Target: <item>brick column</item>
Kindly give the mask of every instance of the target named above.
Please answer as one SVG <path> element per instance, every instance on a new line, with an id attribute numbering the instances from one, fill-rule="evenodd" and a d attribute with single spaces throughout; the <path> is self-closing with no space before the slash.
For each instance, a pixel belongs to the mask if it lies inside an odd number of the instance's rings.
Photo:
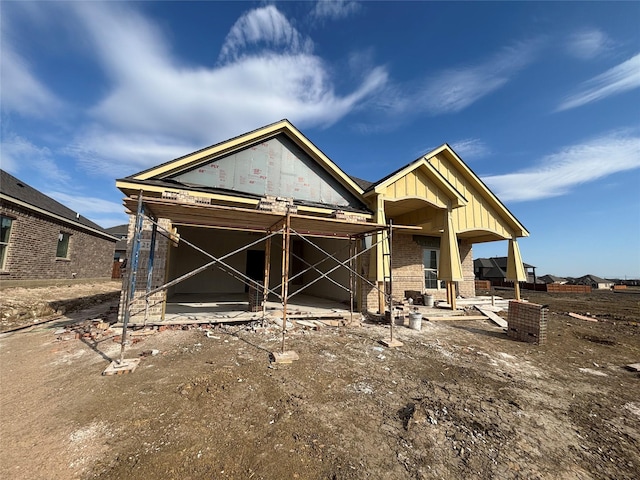
<path id="1" fill-rule="evenodd" d="M 544 306 L 516 300 L 509 301 L 508 318 L 508 329 L 507 333 L 508 337 L 521 341 L 542 345 L 546 343 L 547 335 L 547 324 L 548 308 Z"/>
<path id="2" fill-rule="evenodd" d="M 146 293 L 147 281 L 147 268 L 149 259 L 152 224 L 146 217 L 143 224 L 134 299 Z M 168 251 L 170 247 L 169 240 L 161 234 L 159 229 L 156 240 L 151 290 L 166 283 Z M 127 259 L 127 267 L 123 279 L 123 286 L 121 294 L 119 313 L 119 320 L 123 321 L 125 308 L 124 303 L 124 296 L 127 289 L 131 264 L 135 230 L 135 215 L 130 215 L 128 234 Z M 158 321 L 162 319 L 166 300 L 166 290 L 150 295 L 148 321 Z M 133 325 L 144 323 L 146 304 L 144 297 L 133 301 L 129 323 Z M 161 219 L 157 222 L 161 227 L 168 230 L 170 226 L 170 221 L 166 219 Z"/>

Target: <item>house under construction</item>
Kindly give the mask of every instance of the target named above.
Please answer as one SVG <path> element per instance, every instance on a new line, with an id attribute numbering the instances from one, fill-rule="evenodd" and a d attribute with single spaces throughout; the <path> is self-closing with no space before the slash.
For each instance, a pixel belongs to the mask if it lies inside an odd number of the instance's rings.
<path id="1" fill-rule="evenodd" d="M 283 120 L 116 181 L 116 185 L 125 195 L 124 203 L 130 214 L 128 268 L 124 283 L 121 316 L 132 324 L 157 323 L 166 319 L 168 308 L 188 310 L 191 303 L 206 304 L 208 298 L 238 298 L 248 300 L 248 310 L 265 309 L 268 301 L 276 301 L 286 308 L 288 300 L 298 294 L 310 299 L 339 301 L 351 311 L 385 312 L 392 299 L 402 299 L 407 291 L 426 293 L 455 305 L 455 296 L 475 296 L 472 244 L 508 240 L 508 277 L 516 282 L 525 280 L 517 239 L 529 235 L 525 228 L 446 143 L 372 184 L 349 176 L 288 121 Z"/>

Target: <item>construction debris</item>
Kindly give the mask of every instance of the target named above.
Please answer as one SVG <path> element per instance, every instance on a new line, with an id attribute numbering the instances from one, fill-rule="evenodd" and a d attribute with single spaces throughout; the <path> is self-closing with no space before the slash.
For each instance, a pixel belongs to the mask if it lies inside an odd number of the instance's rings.
<path id="1" fill-rule="evenodd" d="M 492 321 L 499 326 L 503 328 L 508 328 L 508 322 L 493 312 L 481 306 L 477 305 L 474 307 Z"/>
<path id="2" fill-rule="evenodd" d="M 578 314 L 571 312 L 567 313 L 570 317 L 586 321 L 594 322 L 598 322 L 598 320 L 597 318 L 589 317 Z"/>
<path id="3" fill-rule="evenodd" d="M 162 192 L 162 198 L 176 201 L 182 204 L 188 203 L 189 204 L 200 204 L 211 205 L 211 199 L 207 197 L 197 196 L 194 195 L 190 192 L 179 190 L 178 192 L 172 191 L 166 191 Z"/>
<path id="4" fill-rule="evenodd" d="M 632 363 L 634 364 L 629 364 L 625 366 L 626 369 L 637 372 L 640 372 L 640 363 Z"/>
<path id="5" fill-rule="evenodd" d="M 258 210 L 276 213 L 287 214 L 285 213 L 297 214 L 297 208 L 294 204 L 293 198 L 276 197 L 276 196 L 267 195 L 261 198 L 257 206 Z"/>
<path id="6" fill-rule="evenodd" d="M 336 210 L 332 212 L 332 217 L 339 220 L 343 220 L 354 223 L 361 222 L 367 222 L 367 217 L 361 214 L 350 212 L 345 212 L 341 210 Z"/>

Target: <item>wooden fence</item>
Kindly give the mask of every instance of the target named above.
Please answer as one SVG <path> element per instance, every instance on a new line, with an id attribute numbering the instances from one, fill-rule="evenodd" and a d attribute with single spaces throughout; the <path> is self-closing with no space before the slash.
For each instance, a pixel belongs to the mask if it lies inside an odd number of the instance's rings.
<path id="1" fill-rule="evenodd" d="M 113 263 L 112 272 L 112 279 L 120 279 L 121 277 L 121 264 L 118 260 Z"/>
<path id="2" fill-rule="evenodd" d="M 572 285 L 562 284 L 520 283 L 522 290 L 529 290 L 553 293 L 592 293 L 592 287 L 588 285 Z M 476 289 L 491 289 L 485 287 L 485 283 L 492 284 L 493 287 L 502 288 L 514 288 L 513 282 L 493 282 L 478 280 L 476 280 Z"/>
<path id="3" fill-rule="evenodd" d="M 546 284 L 546 291 L 552 293 L 592 293 L 592 287 L 588 285 L 578 285 L 556 284 Z"/>

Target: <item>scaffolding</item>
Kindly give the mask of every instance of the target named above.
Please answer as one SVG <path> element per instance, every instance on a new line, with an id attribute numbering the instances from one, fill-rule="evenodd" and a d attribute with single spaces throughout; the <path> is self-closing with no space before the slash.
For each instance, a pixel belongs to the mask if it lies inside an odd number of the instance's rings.
<path id="1" fill-rule="evenodd" d="M 127 197 L 124 202 L 131 213 L 135 212 L 135 227 L 132 239 L 130 268 L 123 296 L 123 328 L 119 364 L 123 363 L 127 330 L 134 302 L 145 300 L 144 323 L 148 321 L 150 297 L 154 294 L 168 289 L 214 266 L 258 292 L 263 292 L 262 315 L 266 318 L 266 305 L 269 295 L 275 296 L 282 304 L 282 329 L 281 352 L 285 352 L 288 301 L 318 281 L 324 279 L 349 292 L 350 317 L 353 321 L 354 305 L 354 295 L 359 281 L 361 290 L 366 285 L 385 297 L 385 309 L 388 313 L 391 345 L 394 341 L 392 293 L 392 232 L 395 227 L 391 223 L 381 224 L 296 214 L 287 212 L 262 211 L 223 205 L 183 203 L 176 200 L 154 197 L 144 197 L 141 190 L 137 198 Z M 167 237 L 172 242 L 181 242 L 203 254 L 209 259 L 206 263 L 157 287 L 151 288 L 157 234 Z M 215 256 L 159 224 L 160 218 L 169 220 L 172 226 L 212 228 L 260 233 L 262 237 L 221 256 Z M 265 269 L 263 282 L 251 278 L 230 264 L 227 259 L 258 244 L 265 242 Z M 384 280 L 381 286 L 361 273 L 359 266 L 363 255 L 382 244 Z M 139 272 L 143 226 L 145 218 L 152 226 L 145 291 L 136 295 L 136 284 Z M 270 286 L 272 239 L 277 236 L 282 237 L 282 267 L 280 284 Z M 298 238 L 322 253 L 323 257 L 318 263 L 311 264 L 291 251 L 291 238 Z M 347 245 L 336 252 L 329 252 L 315 242 L 315 238 L 344 239 Z M 312 271 L 320 275 L 294 292 L 290 292 L 289 285 L 294 279 Z M 338 269 L 346 269 L 349 277 L 348 285 L 344 285 L 329 276 Z M 307 267 L 290 276 L 290 265 L 292 256 Z M 336 265 L 325 271 L 320 270 L 320 264 L 331 259 Z M 344 261 L 337 257 L 343 250 L 347 250 L 347 257 Z"/>

